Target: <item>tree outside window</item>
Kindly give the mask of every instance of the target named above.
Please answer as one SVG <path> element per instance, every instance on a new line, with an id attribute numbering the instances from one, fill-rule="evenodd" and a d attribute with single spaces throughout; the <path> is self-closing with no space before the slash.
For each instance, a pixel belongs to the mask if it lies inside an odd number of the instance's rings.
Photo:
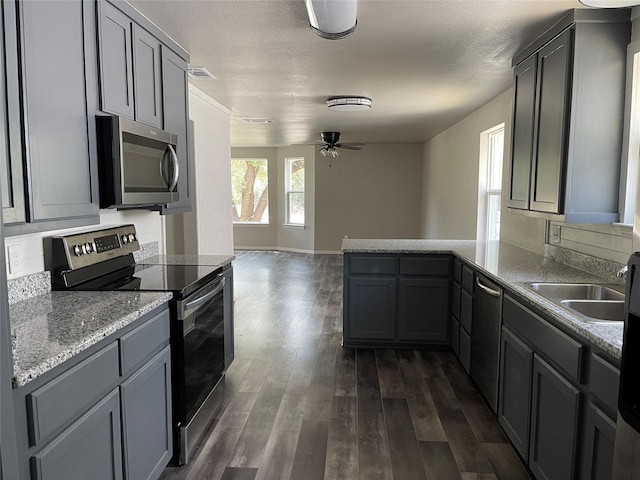
<path id="1" fill-rule="evenodd" d="M 305 219 L 305 179 L 304 158 L 286 158 L 285 163 L 285 171 L 286 223 L 288 225 L 304 225 Z"/>
<path id="2" fill-rule="evenodd" d="M 268 200 L 268 159 L 232 159 L 232 215 L 234 223 L 246 223 L 269 224 Z"/>

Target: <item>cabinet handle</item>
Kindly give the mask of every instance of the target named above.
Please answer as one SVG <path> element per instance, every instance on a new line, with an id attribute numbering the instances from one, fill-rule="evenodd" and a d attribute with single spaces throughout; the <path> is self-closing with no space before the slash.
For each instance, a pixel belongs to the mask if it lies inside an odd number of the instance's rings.
<path id="1" fill-rule="evenodd" d="M 494 290 L 486 286 L 481 283 L 479 278 L 477 276 L 476 279 L 476 285 L 482 290 L 488 294 L 494 297 L 501 297 L 501 292 L 499 291 Z"/>

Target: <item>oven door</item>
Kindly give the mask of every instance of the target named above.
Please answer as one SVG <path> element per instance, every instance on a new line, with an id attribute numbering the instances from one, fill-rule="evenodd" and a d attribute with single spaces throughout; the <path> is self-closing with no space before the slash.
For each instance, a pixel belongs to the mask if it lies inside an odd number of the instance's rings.
<path id="1" fill-rule="evenodd" d="M 172 376 L 174 381 L 174 425 L 177 429 L 176 460 L 178 464 L 187 463 L 189 453 L 199 441 L 221 404 L 222 388 L 216 388 L 223 376 L 224 368 L 224 309 L 223 292 L 225 281 L 223 275 L 218 275 L 215 281 L 206 285 L 187 297 L 176 302 L 176 314 L 177 320 L 174 324 L 172 344 L 173 354 Z"/>

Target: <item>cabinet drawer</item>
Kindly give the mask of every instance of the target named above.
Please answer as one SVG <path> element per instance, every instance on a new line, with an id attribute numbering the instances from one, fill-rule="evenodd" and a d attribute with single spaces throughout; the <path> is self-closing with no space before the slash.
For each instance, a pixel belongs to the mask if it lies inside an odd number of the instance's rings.
<path id="1" fill-rule="evenodd" d="M 169 344 L 169 311 L 165 310 L 130 332 L 125 335 L 119 340 L 120 344 L 121 374 L 126 377 L 149 359 L 156 353 Z"/>
<path id="2" fill-rule="evenodd" d="M 349 257 L 349 272 L 352 274 L 396 274 L 398 270 L 398 260 L 396 256 L 360 256 L 356 257 Z"/>
<path id="3" fill-rule="evenodd" d="M 462 263 L 459 259 L 455 258 L 453 262 L 453 277 L 456 282 L 461 283 L 462 281 Z"/>
<path id="4" fill-rule="evenodd" d="M 442 255 L 440 256 L 420 256 L 400 257 L 400 275 L 406 275 L 440 276 L 450 276 L 451 257 Z"/>
<path id="5" fill-rule="evenodd" d="M 117 381 L 119 377 L 118 358 L 118 346 L 115 342 L 36 390 L 26 397 L 30 445 L 34 446 L 45 441 L 49 436 L 68 424 L 103 396 Z"/>
<path id="6" fill-rule="evenodd" d="M 503 322 L 512 327 L 523 335 L 523 337 L 536 347 L 536 351 L 540 352 L 563 369 L 575 379 L 581 382 L 586 347 L 564 333 L 508 296 L 505 296 L 503 304 Z"/>
<path id="7" fill-rule="evenodd" d="M 464 265 L 463 264 L 462 273 L 462 287 L 469 292 L 473 292 L 474 286 L 474 274 L 473 270 Z"/>
<path id="8" fill-rule="evenodd" d="M 618 395 L 620 372 L 619 370 L 596 354 L 592 354 L 591 359 L 589 377 L 589 390 L 610 409 L 610 413 L 616 413 L 618 404 Z"/>

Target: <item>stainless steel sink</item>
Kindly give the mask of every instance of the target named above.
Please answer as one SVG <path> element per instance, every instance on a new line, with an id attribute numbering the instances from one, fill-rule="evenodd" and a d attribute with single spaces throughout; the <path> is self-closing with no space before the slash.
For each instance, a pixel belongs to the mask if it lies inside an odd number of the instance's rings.
<path id="1" fill-rule="evenodd" d="M 622 293 L 610 287 L 604 285 L 596 284 L 550 283 L 545 283 L 538 282 L 528 284 L 530 288 L 542 295 L 550 298 L 564 300 L 615 300 L 624 301 L 625 295 Z"/>
<path id="2" fill-rule="evenodd" d="M 535 282 L 526 284 L 530 289 L 571 311 L 584 321 L 590 323 L 616 323 L 624 321 L 624 304 L 625 294 L 610 286 L 590 283 L 566 283 Z"/>
<path id="3" fill-rule="evenodd" d="M 562 300 L 560 304 L 583 315 L 589 319 L 588 321 L 601 323 L 620 322 L 624 321 L 624 301 L 582 300 Z"/>

